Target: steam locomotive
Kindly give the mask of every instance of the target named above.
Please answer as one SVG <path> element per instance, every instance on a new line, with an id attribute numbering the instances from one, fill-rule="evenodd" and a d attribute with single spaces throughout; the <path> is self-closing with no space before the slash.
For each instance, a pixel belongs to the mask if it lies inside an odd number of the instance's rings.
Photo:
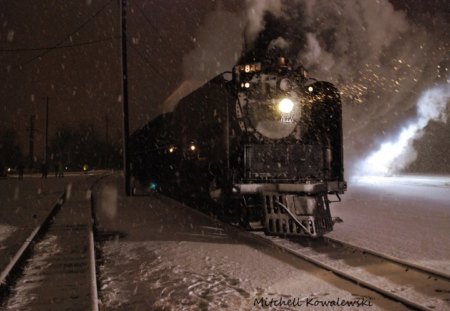
<path id="1" fill-rule="evenodd" d="M 339 92 L 331 83 L 310 79 L 304 67 L 293 68 L 282 56 L 274 61 L 240 64 L 234 67 L 233 71 L 220 74 L 190 94 L 180 100 L 173 112 L 162 114 L 132 135 L 130 143 L 132 173 L 136 179 L 151 189 L 158 190 L 183 200 L 187 198 L 195 202 L 203 202 L 230 221 L 238 222 L 251 229 L 264 229 L 267 235 L 281 235 L 320 236 L 333 230 L 329 196 L 343 194 L 346 189 L 343 173 L 342 110 Z"/>

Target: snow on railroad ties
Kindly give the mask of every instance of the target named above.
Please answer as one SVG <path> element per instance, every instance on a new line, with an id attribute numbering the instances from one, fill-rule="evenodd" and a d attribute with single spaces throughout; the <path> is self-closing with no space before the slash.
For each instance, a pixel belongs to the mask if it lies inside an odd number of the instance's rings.
<path id="1" fill-rule="evenodd" d="M 43 280 L 45 278 L 44 273 L 51 265 L 49 261 L 52 256 L 61 252 L 60 246 L 58 244 L 58 238 L 53 235 L 47 235 L 43 240 L 38 242 L 34 247 L 33 253 L 35 254 L 32 260 L 28 260 L 23 272 L 23 277 L 18 280 L 17 284 L 14 285 L 11 295 L 5 306 L 5 310 L 28 310 L 30 303 L 36 298 L 35 295 L 34 290 L 40 287 Z"/>

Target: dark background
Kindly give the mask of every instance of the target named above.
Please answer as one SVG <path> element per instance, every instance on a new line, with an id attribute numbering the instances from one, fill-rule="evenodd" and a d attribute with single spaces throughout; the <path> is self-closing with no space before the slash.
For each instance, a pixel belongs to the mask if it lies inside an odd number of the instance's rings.
<path id="1" fill-rule="evenodd" d="M 346 169 L 351 172 L 353 163 L 375 149 L 382 142 L 396 134 L 416 113 L 415 104 L 422 91 L 439 84 L 449 85 L 449 1 L 414 1 L 398 0 L 386 1 L 288 1 L 140 0 L 129 0 L 129 60 L 130 126 L 132 131 L 142 126 L 164 110 L 170 110 L 179 98 L 219 72 L 231 69 L 244 50 L 266 45 L 281 35 L 289 42 L 288 52 L 310 69 L 311 76 L 336 83 L 343 93 Z M 33 1 L 29 0 L 0 1 L 0 129 L 3 139 L 13 136 L 23 154 L 28 155 L 28 132 L 30 115 L 35 115 L 35 157 L 38 162 L 44 158 L 45 98 L 49 97 L 50 116 L 49 135 L 54 146 L 63 133 L 72 132 L 72 142 L 80 149 L 91 149 L 100 143 L 110 144 L 101 150 L 119 152 L 121 141 L 121 115 L 120 36 L 119 1 L 99 0 L 66 1 L 60 0 Z M 419 158 L 409 167 L 410 171 L 450 173 L 450 126 L 446 123 L 432 121 L 426 128 L 422 137 L 414 142 Z M 320 43 L 320 53 L 314 49 L 313 39 Z M 275 18 L 267 19 L 268 10 Z"/>

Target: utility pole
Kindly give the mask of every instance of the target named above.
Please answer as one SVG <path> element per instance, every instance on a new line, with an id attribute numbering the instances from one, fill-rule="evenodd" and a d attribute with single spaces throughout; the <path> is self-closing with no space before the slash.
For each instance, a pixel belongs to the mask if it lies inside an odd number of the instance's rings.
<path id="1" fill-rule="evenodd" d="M 35 115 L 30 115 L 30 122 L 28 130 L 29 130 L 29 169 L 32 170 L 34 165 L 34 133 L 35 129 L 34 127 Z"/>
<path id="2" fill-rule="evenodd" d="M 107 145 L 109 142 L 109 119 L 107 114 L 105 114 L 105 141 Z"/>
<path id="3" fill-rule="evenodd" d="M 48 137 L 49 119 L 49 98 L 47 95 L 46 100 L 46 119 L 45 138 L 45 164 L 48 168 L 48 156 L 49 152 L 48 145 Z"/>
<path id="4" fill-rule="evenodd" d="M 121 49 L 122 59 L 122 77 L 123 81 L 122 90 L 123 112 L 123 167 L 124 171 L 125 191 L 127 196 L 131 196 L 130 173 L 129 150 L 129 145 L 128 141 L 129 137 L 129 127 L 128 104 L 128 82 L 127 59 L 127 0 L 121 0 L 121 19 L 122 41 Z"/>
<path id="5" fill-rule="evenodd" d="M 109 145 L 109 119 L 107 114 L 105 114 L 105 139 L 104 158 L 104 164 L 105 168 L 108 168 L 109 166 L 109 154 L 110 150 Z"/>

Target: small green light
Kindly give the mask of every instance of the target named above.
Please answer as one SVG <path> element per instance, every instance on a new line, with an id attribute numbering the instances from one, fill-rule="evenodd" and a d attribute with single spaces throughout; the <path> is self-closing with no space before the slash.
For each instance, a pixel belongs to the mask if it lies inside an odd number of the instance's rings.
<path id="1" fill-rule="evenodd" d="M 154 182 L 150 182 L 149 186 L 147 187 L 151 190 L 156 190 L 157 188 L 157 184 Z"/>

